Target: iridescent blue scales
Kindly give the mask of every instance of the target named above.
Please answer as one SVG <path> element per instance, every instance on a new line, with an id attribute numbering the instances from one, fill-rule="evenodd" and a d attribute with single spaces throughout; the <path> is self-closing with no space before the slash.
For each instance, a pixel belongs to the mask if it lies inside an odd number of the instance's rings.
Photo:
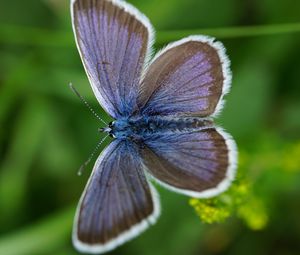
<path id="1" fill-rule="evenodd" d="M 234 178 L 236 165 L 236 147 L 232 138 L 214 124 L 213 119 L 220 111 L 223 105 L 223 96 L 229 91 L 231 80 L 229 62 L 222 44 L 209 37 L 203 36 L 192 36 L 170 44 L 158 53 L 150 62 L 154 31 L 148 19 L 135 8 L 122 0 L 73 0 L 71 3 L 73 27 L 77 46 L 92 88 L 97 99 L 106 112 L 116 120 L 103 130 L 116 139 L 100 154 L 78 206 L 73 228 L 73 242 L 76 248 L 82 252 L 99 253 L 108 251 L 136 236 L 157 220 L 160 210 L 158 195 L 149 180 L 154 180 L 166 188 L 192 197 L 205 198 L 214 196 L 226 190 Z"/>

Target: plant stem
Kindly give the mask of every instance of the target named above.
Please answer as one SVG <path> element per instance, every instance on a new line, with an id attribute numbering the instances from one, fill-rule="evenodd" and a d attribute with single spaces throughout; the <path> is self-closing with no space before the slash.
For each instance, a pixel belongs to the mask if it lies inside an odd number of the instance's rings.
<path id="1" fill-rule="evenodd" d="M 157 36 L 157 44 L 162 44 L 179 39 L 192 34 L 201 34 L 213 36 L 219 39 L 263 36 L 296 33 L 300 32 L 300 23 L 288 23 L 286 24 L 277 24 L 253 26 L 233 27 L 216 28 L 206 29 L 200 29 L 165 31 L 158 31 Z M 72 30 L 64 31 L 53 31 L 45 29 L 4 24 L 0 24 L 0 43 L 9 44 L 16 44 L 49 47 L 70 47 L 75 46 L 73 39 Z"/>
<path id="2" fill-rule="evenodd" d="M 251 37 L 262 36 L 276 35 L 283 34 L 296 33 L 300 32 L 300 23 L 293 23 L 289 24 L 280 24 L 266 25 L 254 26 L 232 27 L 217 28 L 205 29 L 183 30 L 173 31 L 162 31 L 158 33 L 158 39 L 159 37 L 158 43 L 164 43 L 180 39 L 180 38 L 185 37 L 191 35 L 200 34 L 213 36 L 220 39 L 231 38 Z"/>

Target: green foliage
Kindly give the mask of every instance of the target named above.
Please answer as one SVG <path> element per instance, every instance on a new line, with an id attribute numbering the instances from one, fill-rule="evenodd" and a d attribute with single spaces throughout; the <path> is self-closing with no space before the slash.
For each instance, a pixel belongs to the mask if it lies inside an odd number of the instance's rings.
<path id="1" fill-rule="evenodd" d="M 271 211 L 267 209 L 271 201 L 275 203 L 278 189 L 273 183 L 264 183 L 264 178 L 270 179 L 275 168 L 283 179 L 293 179 L 299 177 L 300 167 L 300 142 L 285 144 L 281 139 L 276 143 L 282 144 L 281 148 L 274 151 L 272 145 L 274 141 L 270 145 L 270 137 L 268 136 L 263 139 L 267 146 L 262 150 L 249 154 L 243 151 L 240 154 L 238 176 L 229 189 L 229 190 L 215 198 L 209 199 L 190 199 L 190 204 L 204 223 L 213 223 L 224 222 L 230 216 L 234 215 L 243 220 L 250 229 L 255 230 L 261 230 L 267 227 Z M 263 163 L 257 167 L 258 174 L 256 174 L 255 179 L 251 178 L 245 171 L 255 163 Z M 259 190 L 261 185 L 270 185 L 264 187 L 264 193 L 258 195 L 256 191 Z"/>
<path id="2" fill-rule="evenodd" d="M 225 1 L 131 0 L 135 5 L 150 17 L 157 30 L 156 49 L 169 42 L 191 34 L 208 34 L 222 40 L 232 61 L 233 83 L 231 92 L 226 98 L 226 106 L 218 121 L 236 139 L 239 149 L 238 176 L 228 191 L 212 199 L 191 199 L 159 188 L 163 207 L 162 215 L 157 224 L 138 238 L 116 250 L 113 254 L 173 255 L 190 254 L 299 254 L 300 246 L 299 196 L 300 192 L 300 89 L 299 85 L 300 1 L 285 0 L 273 1 Z M 106 120 L 111 120 L 100 108 L 90 88 L 77 52 L 72 34 L 69 13 L 69 1 L 52 0 L 34 1 L 9 0 L 0 2 L 0 250 L 0 254 L 19 255 L 78 254 L 71 245 L 71 228 L 75 207 L 89 175 L 88 170 L 81 178 L 75 173 L 100 139 L 97 129 L 100 125 L 68 88 L 69 81 L 73 83 L 80 92 Z"/>
<path id="3" fill-rule="evenodd" d="M 243 220 L 250 229 L 255 230 L 261 230 L 267 226 L 268 220 L 268 215 L 266 211 L 266 207 L 262 199 L 254 195 L 253 186 L 247 181 L 240 177 L 232 184 L 229 190 L 215 198 L 207 199 L 203 199 L 199 200 L 194 198 L 190 199 L 190 204 L 195 210 L 198 215 L 203 222 L 208 224 L 224 222 L 228 218 L 233 215 L 235 215 L 239 218 Z"/>

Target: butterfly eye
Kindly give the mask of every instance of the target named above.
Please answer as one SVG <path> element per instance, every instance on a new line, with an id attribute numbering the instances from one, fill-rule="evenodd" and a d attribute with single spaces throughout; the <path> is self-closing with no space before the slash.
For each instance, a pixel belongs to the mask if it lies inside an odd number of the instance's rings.
<path id="1" fill-rule="evenodd" d="M 114 127 L 113 126 L 113 122 L 110 122 L 108 126 L 110 128 Z"/>

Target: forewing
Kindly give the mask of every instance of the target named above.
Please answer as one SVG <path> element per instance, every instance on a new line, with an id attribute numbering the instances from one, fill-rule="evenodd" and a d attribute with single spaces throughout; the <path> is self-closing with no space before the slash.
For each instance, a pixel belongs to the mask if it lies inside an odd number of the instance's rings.
<path id="1" fill-rule="evenodd" d="M 144 148 L 140 150 L 145 166 L 153 177 L 160 183 L 170 189 L 193 197 L 212 197 L 227 189 L 234 177 L 236 165 L 236 147 L 234 141 L 225 132 L 217 128 L 212 127 L 188 133 L 167 133 L 150 137 L 146 139 Z"/>
<path id="2" fill-rule="evenodd" d="M 231 80 L 231 75 L 229 69 L 229 61 L 225 54 L 224 46 L 218 42 L 214 42 L 212 38 L 201 36 L 192 36 L 171 44 L 156 55 L 149 68 L 145 76 L 141 85 L 138 102 L 141 112 L 145 115 L 159 115 L 164 116 L 169 115 L 176 116 L 191 116 L 206 117 L 217 113 L 222 108 L 222 98 L 229 88 Z"/>
<path id="3" fill-rule="evenodd" d="M 132 238 L 148 227 L 149 223 L 154 223 L 159 214 L 159 205 L 154 188 L 149 185 L 144 174 L 141 160 L 133 144 L 125 141 L 121 141 L 114 140 L 101 154 L 96 162 L 91 176 L 79 203 L 74 224 L 73 235 L 73 242 L 76 248 L 82 252 L 97 253 L 101 253 L 110 250 Z"/>
<path id="4" fill-rule="evenodd" d="M 130 115 L 136 107 L 136 103 L 138 87 L 145 62 L 145 58 L 149 53 L 153 39 L 152 27 L 147 18 L 132 6 L 124 1 L 114 0 L 72 0 L 72 12 L 73 28 L 78 48 L 87 74 L 94 92 L 99 102 L 102 106 L 112 117 L 116 118 Z"/>

